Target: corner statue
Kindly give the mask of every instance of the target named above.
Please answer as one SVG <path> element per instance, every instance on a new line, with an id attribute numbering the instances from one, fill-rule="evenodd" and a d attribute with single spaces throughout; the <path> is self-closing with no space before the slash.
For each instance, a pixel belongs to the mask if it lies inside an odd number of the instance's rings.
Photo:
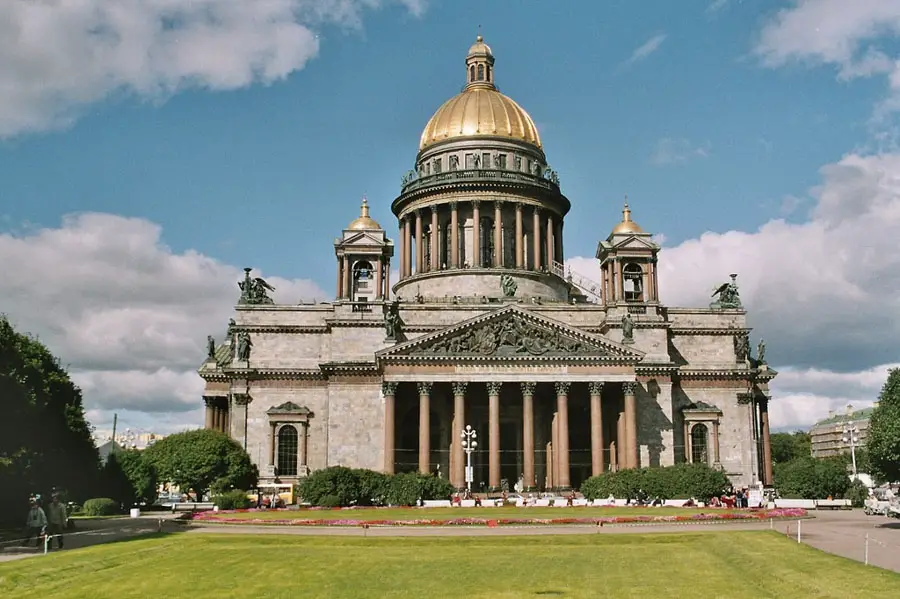
<path id="1" fill-rule="evenodd" d="M 731 281 L 723 284 L 716 289 L 711 296 L 718 296 L 718 299 L 710 304 L 710 308 L 731 309 L 741 309 L 742 306 L 736 282 L 737 274 L 730 274 Z"/>
<path id="2" fill-rule="evenodd" d="M 397 340 L 400 334 L 400 319 L 398 310 L 399 308 L 398 302 L 391 303 L 385 313 L 384 318 L 385 331 L 386 335 L 386 340 Z"/>
<path id="3" fill-rule="evenodd" d="M 757 360 L 758 364 L 767 364 L 765 356 L 766 352 L 766 346 L 765 341 L 761 338 L 757 346 Z"/>
<path id="4" fill-rule="evenodd" d="M 208 334 L 207 339 L 207 343 L 208 359 L 214 359 L 215 357 L 216 347 L 214 337 Z"/>
<path id="5" fill-rule="evenodd" d="M 239 361 L 245 362 L 249 361 L 252 345 L 253 345 L 248 332 L 244 331 L 237 334 L 237 345 L 236 360 Z"/>
<path id="6" fill-rule="evenodd" d="M 263 279 L 259 277 L 253 278 L 250 277 L 251 268 L 245 268 L 245 279 L 237 284 L 242 292 L 238 304 L 258 305 L 262 304 L 269 305 L 274 304 L 274 301 L 268 296 L 267 291 L 275 291 L 275 288 L 270 285 Z"/>
<path id="7" fill-rule="evenodd" d="M 513 297 L 517 290 L 517 284 L 513 277 L 507 274 L 501 276 L 500 284 L 501 282 L 501 288 L 504 296 L 509 297 Z"/>
<path id="8" fill-rule="evenodd" d="M 634 343 L 633 333 L 634 327 L 634 322 L 630 314 L 626 312 L 622 319 L 621 324 L 623 332 L 623 336 L 622 343 L 626 344 L 630 344 Z"/>

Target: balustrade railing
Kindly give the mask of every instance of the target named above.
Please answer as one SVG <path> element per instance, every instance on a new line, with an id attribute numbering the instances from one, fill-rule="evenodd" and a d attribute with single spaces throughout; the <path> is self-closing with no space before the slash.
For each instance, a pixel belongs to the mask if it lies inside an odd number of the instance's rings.
<path id="1" fill-rule="evenodd" d="M 418 189 L 446 183 L 488 181 L 498 181 L 528 183 L 554 191 L 559 191 L 559 184 L 543 177 L 522 172 L 493 169 L 468 169 L 466 170 L 449 171 L 410 179 L 404 182 L 402 186 L 402 193 L 409 192 Z"/>

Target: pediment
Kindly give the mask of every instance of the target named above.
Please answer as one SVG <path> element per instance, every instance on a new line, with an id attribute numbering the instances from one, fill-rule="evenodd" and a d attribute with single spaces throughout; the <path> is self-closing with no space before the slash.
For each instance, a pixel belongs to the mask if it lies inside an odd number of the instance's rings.
<path id="1" fill-rule="evenodd" d="M 586 333 L 560 322 L 517 306 L 508 306 L 476 317 L 438 331 L 378 352 L 379 359 L 404 358 L 430 358 L 538 359 L 591 358 L 607 361 L 624 361 L 634 363 L 643 358 L 643 353 L 597 335 Z"/>
<path id="2" fill-rule="evenodd" d="M 310 415 L 310 409 L 289 401 L 274 407 L 267 410 L 266 414 L 270 416 L 277 415 L 281 416 L 284 415 Z"/>
<path id="3" fill-rule="evenodd" d="M 367 232 L 355 232 L 346 236 L 340 241 L 340 245 L 345 247 L 350 246 L 380 246 L 384 244 L 383 234 L 378 234 Z"/>
<path id="4" fill-rule="evenodd" d="M 650 236 L 638 236 L 632 235 L 616 241 L 610 245 L 616 249 L 656 250 L 660 249 L 658 245 L 654 242 Z"/>

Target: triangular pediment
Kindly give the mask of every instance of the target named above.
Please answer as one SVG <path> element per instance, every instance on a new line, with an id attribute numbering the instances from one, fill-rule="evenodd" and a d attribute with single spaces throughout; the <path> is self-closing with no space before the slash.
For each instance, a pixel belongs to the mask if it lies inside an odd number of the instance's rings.
<path id="1" fill-rule="evenodd" d="M 357 232 L 347 236 L 341 240 L 340 245 L 345 247 L 350 246 L 380 246 L 384 244 L 383 233 L 365 232 Z"/>
<path id="2" fill-rule="evenodd" d="M 600 336 L 584 332 L 526 309 L 514 305 L 498 309 L 402 344 L 377 352 L 380 359 L 423 357 L 513 359 L 531 358 L 535 359 L 558 358 L 592 358 L 614 361 L 636 362 L 643 358 L 643 353 Z"/>
<path id="3" fill-rule="evenodd" d="M 610 246 L 616 249 L 626 249 L 649 250 L 658 250 L 659 246 L 654 242 L 650 236 L 638 236 L 632 235 L 627 237 L 617 238 Z"/>
<path id="4" fill-rule="evenodd" d="M 272 415 L 306 415 L 310 414 L 310 410 L 293 402 L 288 401 L 275 407 L 268 409 L 266 413 L 271 416 Z"/>

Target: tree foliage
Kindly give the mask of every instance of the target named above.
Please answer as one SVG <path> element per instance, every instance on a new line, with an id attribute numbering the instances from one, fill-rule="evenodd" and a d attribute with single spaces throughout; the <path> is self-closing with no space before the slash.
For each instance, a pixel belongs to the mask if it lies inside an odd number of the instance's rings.
<path id="1" fill-rule="evenodd" d="M 811 499 L 824 499 L 828 497 L 842 497 L 850 486 L 850 478 L 847 471 L 845 459 L 837 457 L 833 458 L 817 459 L 810 457 L 800 457 L 783 464 L 776 464 L 774 468 L 775 485 L 782 497 L 788 498 Z"/>
<path id="2" fill-rule="evenodd" d="M 701 501 L 706 501 L 732 486 L 726 474 L 703 464 L 678 464 L 673 466 L 658 468 L 627 469 L 588 478 L 582 485 L 580 490 L 587 499 L 605 498 L 611 495 L 617 498 L 635 498 L 640 490 L 652 497 L 658 496 L 664 499 L 687 499 L 693 497 Z"/>
<path id="3" fill-rule="evenodd" d="M 868 453 L 869 462 L 874 475 L 880 480 L 891 482 L 900 481 L 900 369 L 891 369 L 879 396 L 879 404 L 873 411 L 870 419 L 866 442 Z"/>
<path id="4" fill-rule="evenodd" d="M 811 438 L 808 433 L 801 431 L 797 431 L 790 433 L 775 433 L 770 436 L 773 463 L 786 463 L 794 459 L 801 457 L 807 457 L 811 456 Z"/>
<path id="5" fill-rule="evenodd" d="M 136 449 L 124 449 L 111 453 L 103 469 L 103 478 L 109 497 L 116 499 L 126 508 L 141 503 L 151 504 L 157 499 L 157 476 L 153 467 L 145 457 L 142 452 Z"/>
<path id="6" fill-rule="evenodd" d="M 158 480 L 176 484 L 184 491 L 193 490 L 199 499 L 208 491 L 222 492 L 234 489 L 247 490 L 257 485 L 258 471 L 245 450 L 235 441 L 221 432 L 205 429 L 199 429 L 171 435 L 155 443 L 143 451 L 146 463 L 154 468 Z"/>
<path id="7" fill-rule="evenodd" d="M 98 480 L 99 456 L 91 435 L 92 431 L 85 418 L 81 390 L 72 383 L 67 372 L 45 346 L 36 339 L 16 332 L 6 317 L 0 315 L 0 400 L 4 416 L 0 420 L 0 519 L 12 518 L 18 523 L 30 493 L 48 494 L 53 487 L 65 491 L 69 500 L 82 500 L 90 495 Z"/>
<path id="8" fill-rule="evenodd" d="M 417 473 L 406 473 L 391 475 L 364 469 L 352 469 L 340 466 L 335 466 L 316 471 L 300 482 L 299 493 L 303 500 L 316 506 L 329 507 L 364 505 L 394 505 L 411 506 L 416 504 L 420 498 L 426 500 L 449 498 L 453 491 L 451 483 L 445 479 Z"/>

